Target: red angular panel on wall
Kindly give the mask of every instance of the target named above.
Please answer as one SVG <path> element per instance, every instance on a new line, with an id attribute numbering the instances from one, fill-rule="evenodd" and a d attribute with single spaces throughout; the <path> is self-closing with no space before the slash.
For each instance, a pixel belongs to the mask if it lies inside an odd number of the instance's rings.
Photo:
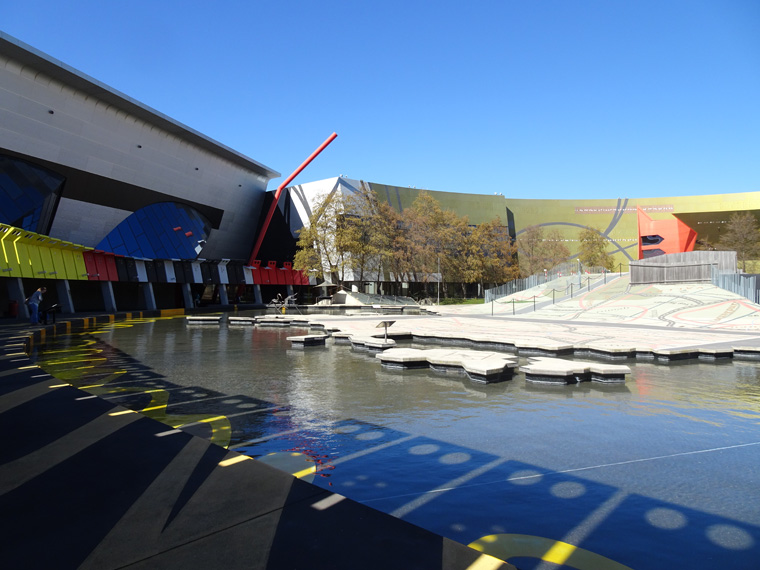
<path id="1" fill-rule="evenodd" d="M 696 243 L 697 232 L 677 218 L 662 220 L 653 220 L 641 209 L 637 208 L 639 242 L 638 247 L 638 259 L 645 259 L 646 252 L 658 250 L 655 255 L 663 254 L 681 253 L 693 250 Z"/>

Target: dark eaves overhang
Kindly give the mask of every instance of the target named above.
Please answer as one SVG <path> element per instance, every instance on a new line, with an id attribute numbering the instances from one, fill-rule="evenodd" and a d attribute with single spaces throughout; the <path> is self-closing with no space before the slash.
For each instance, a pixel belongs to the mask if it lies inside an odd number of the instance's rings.
<path id="1" fill-rule="evenodd" d="M 166 131 L 203 149 L 268 179 L 279 178 L 281 174 L 246 156 L 186 126 L 118 91 L 94 79 L 5 33 L 0 30 L 0 53 L 6 54 L 10 58 L 49 77 L 105 102 Z"/>

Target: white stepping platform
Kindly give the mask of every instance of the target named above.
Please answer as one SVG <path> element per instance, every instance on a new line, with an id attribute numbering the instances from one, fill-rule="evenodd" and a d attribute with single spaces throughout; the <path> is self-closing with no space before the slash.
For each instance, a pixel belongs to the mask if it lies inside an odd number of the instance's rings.
<path id="1" fill-rule="evenodd" d="M 520 367 L 520 371 L 524 373 L 527 381 L 534 382 L 567 384 L 585 381 L 590 381 L 613 383 L 625 382 L 625 376 L 631 373 L 629 366 L 594 362 L 578 361 L 572 361 L 561 359 L 540 357 L 530 359 L 527 365 Z"/>
<path id="2" fill-rule="evenodd" d="M 228 319 L 228 325 L 233 326 L 254 326 L 256 323 L 256 317 L 241 317 L 229 316 Z"/>
<path id="3" fill-rule="evenodd" d="M 418 368 L 429 367 L 435 370 L 445 372 L 451 370 L 464 371 L 472 381 L 487 383 L 503 381 L 511 378 L 517 365 L 516 358 L 493 352 L 466 350 L 397 348 L 384 351 L 376 356 L 384 366 L 407 368 Z"/>
<path id="4" fill-rule="evenodd" d="M 383 351 L 394 348 L 396 344 L 395 340 L 389 338 L 389 339 L 380 338 L 369 336 L 349 336 L 352 347 L 360 349 L 375 350 Z"/>
<path id="5" fill-rule="evenodd" d="M 192 315 L 190 316 L 186 316 L 186 324 L 200 324 L 219 325 L 223 316 L 200 316 Z"/>
<path id="6" fill-rule="evenodd" d="M 297 336 L 287 337 L 287 340 L 291 342 L 294 347 L 317 346 L 324 346 L 328 335 L 303 335 Z"/>

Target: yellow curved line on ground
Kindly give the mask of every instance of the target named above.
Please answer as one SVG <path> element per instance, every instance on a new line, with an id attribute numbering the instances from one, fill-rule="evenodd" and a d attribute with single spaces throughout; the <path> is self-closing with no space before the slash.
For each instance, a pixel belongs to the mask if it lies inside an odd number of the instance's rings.
<path id="1" fill-rule="evenodd" d="M 510 558 L 519 557 L 536 558 L 541 560 L 582 570 L 631 570 L 630 568 L 605 557 L 567 543 L 533 535 L 511 534 L 497 534 L 485 536 L 469 544 L 471 548 L 500 559 L 506 561 Z"/>

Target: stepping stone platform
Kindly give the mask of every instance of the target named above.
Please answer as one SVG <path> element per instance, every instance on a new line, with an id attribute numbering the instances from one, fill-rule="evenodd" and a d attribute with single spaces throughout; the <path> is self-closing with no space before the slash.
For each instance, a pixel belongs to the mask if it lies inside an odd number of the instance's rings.
<path id="1" fill-rule="evenodd" d="M 254 326 L 256 323 L 256 317 L 239 317 L 229 316 L 228 319 L 228 325 L 233 326 L 231 325 L 240 326 Z"/>
<path id="2" fill-rule="evenodd" d="M 350 340 L 352 347 L 360 349 L 375 350 L 383 351 L 394 348 L 396 344 L 395 340 L 391 339 L 378 338 L 370 336 L 350 336 Z"/>
<path id="3" fill-rule="evenodd" d="M 586 381 L 592 381 L 610 383 L 616 383 L 625 382 L 625 376 L 631 373 L 629 366 L 583 361 L 571 361 L 562 359 L 548 358 L 531 358 L 527 365 L 520 367 L 520 371 L 524 373 L 527 381 L 532 382 L 564 384 L 568 384 Z"/>
<path id="4" fill-rule="evenodd" d="M 511 379 L 517 364 L 516 358 L 493 352 L 466 350 L 435 349 L 392 348 L 375 356 L 384 366 L 408 369 L 428 367 L 440 372 L 456 371 L 465 373 L 472 381 L 484 383 L 500 382 Z"/>
<path id="5" fill-rule="evenodd" d="M 202 324 L 219 325 L 223 316 L 196 316 L 192 315 L 190 316 L 186 316 L 186 324 Z"/>
<path id="6" fill-rule="evenodd" d="M 324 346 L 328 335 L 303 335 L 299 336 L 287 337 L 294 347 L 317 346 Z"/>

